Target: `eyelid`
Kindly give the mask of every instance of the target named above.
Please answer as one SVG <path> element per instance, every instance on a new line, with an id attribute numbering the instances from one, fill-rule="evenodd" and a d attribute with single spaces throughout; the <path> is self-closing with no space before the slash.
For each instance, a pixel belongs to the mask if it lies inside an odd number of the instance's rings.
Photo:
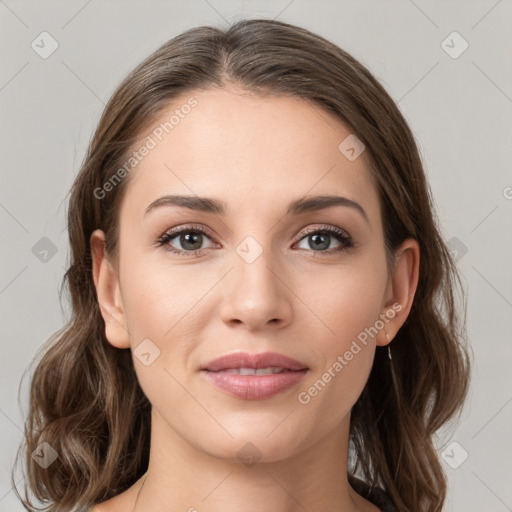
<path id="1" fill-rule="evenodd" d="M 309 226 L 303 229 L 299 234 L 298 241 L 302 240 L 306 235 L 313 233 L 327 231 L 325 232 L 333 233 L 333 232 L 345 237 L 348 239 L 352 238 L 349 233 L 345 230 L 336 226 L 331 225 L 327 224 L 324 224 L 319 227 L 315 226 L 311 227 Z"/>

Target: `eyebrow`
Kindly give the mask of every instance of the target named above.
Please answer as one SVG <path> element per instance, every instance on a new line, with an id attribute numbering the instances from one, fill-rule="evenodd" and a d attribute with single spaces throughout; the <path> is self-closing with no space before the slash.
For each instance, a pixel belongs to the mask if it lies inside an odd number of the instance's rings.
<path id="1" fill-rule="evenodd" d="M 227 208 L 226 202 L 212 198 L 184 195 L 167 195 L 159 198 L 152 202 L 145 210 L 145 215 L 158 208 L 166 206 L 177 206 L 193 210 L 216 214 L 222 216 L 226 214 Z M 369 220 L 367 214 L 360 204 L 352 200 L 342 196 L 322 195 L 305 197 L 292 201 L 289 205 L 287 211 L 287 215 L 297 215 L 305 212 L 316 211 L 336 206 L 350 207 L 358 211 L 369 224 Z"/>

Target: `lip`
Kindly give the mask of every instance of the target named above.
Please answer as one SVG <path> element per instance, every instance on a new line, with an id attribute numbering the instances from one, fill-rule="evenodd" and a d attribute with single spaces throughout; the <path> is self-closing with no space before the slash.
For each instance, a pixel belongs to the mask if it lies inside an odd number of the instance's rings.
<path id="1" fill-rule="evenodd" d="M 268 352 L 252 354 L 244 352 L 237 352 L 222 356 L 211 361 L 200 369 L 215 372 L 228 369 L 247 368 L 259 369 L 273 366 L 280 367 L 290 370 L 296 371 L 308 369 L 308 366 L 296 360 L 279 353 L 272 352 Z"/>
<path id="2" fill-rule="evenodd" d="M 296 360 L 278 353 L 268 352 L 257 354 L 253 354 L 238 352 L 217 358 L 201 368 L 201 373 L 214 385 L 222 391 L 232 396 L 246 400 L 258 400 L 270 398 L 294 386 L 300 382 L 309 370 L 307 366 Z M 259 369 L 275 366 L 282 367 L 285 371 L 281 373 L 262 375 L 241 375 L 230 373 L 226 370 L 245 368 Z"/>

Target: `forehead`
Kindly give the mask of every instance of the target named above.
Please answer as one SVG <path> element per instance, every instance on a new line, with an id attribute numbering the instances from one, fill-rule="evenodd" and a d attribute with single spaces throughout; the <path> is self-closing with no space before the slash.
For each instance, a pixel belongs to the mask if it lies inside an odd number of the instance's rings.
<path id="1" fill-rule="evenodd" d="M 234 88 L 194 91 L 174 99 L 167 109 L 151 125 L 134 148 L 151 147 L 130 172 L 130 179 L 121 210 L 128 209 L 140 218 L 148 204 L 165 193 L 188 194 L 222 198 L 228 205 L 227 214 L 239 214 L 244 208 L 279 208 L 282 204 L 306 195 L 326 195 L 336 193 L 362 203 L 369 215 L 378 215 L 378 197 L 365 152 L 354 160 L 349 160 L 338 146 L 351 134 L 351 130 L 335 116 L 314 103 L 295 97 L 257 94 Z"/>

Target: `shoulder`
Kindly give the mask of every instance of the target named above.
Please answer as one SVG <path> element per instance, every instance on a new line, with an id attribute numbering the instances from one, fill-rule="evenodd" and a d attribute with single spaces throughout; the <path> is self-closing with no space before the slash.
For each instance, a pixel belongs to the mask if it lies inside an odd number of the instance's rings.
<path id="1" fill-rule="evenodd" d="M 387 493 L 381 487 L 372 487 L 364 481 L 350 474 L 348 478 L 350 484 L 355 491 L 376 506 L 383 512 L 398 512 L 393 502 Z"/>

